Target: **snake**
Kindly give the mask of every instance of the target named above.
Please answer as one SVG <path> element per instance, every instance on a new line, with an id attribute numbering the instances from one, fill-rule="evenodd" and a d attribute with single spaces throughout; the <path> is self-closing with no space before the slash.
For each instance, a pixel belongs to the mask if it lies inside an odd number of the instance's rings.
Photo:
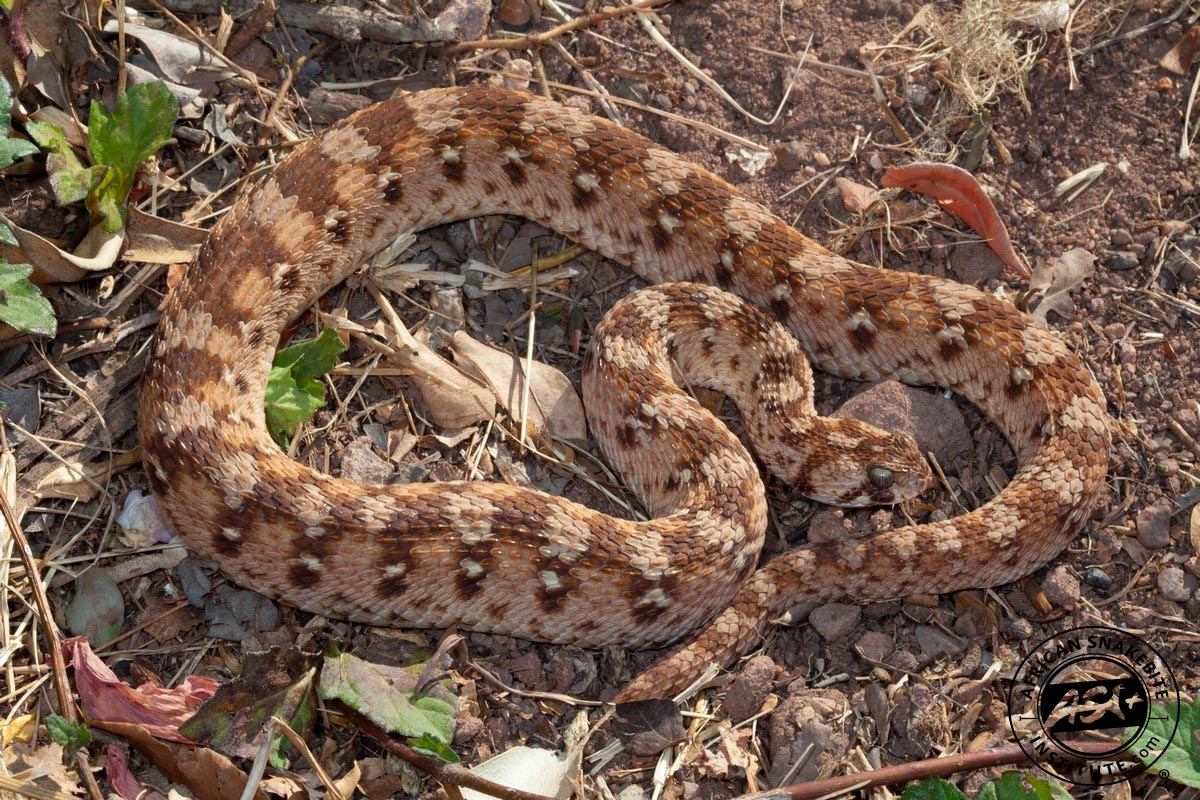
<path id="1" fill-rule="evenodd" d="M 1027 575 L 1059 555 L 1089 518 L 1105 486 L 1111 439 L 1105 399 L 1091 371 L 1058 334 L 995 295 L 944 278 L 859 265 L 825 249 L 720 178 L 621 126 L 532 94 L 486 86 L 434 89 L 393 97 L 355 113 L 298 146 L 231 204 L 164 303 L 139 394 L 139 431 L 147 482 L 189 548 L 217 562 L 231 580 L 306 611 L 375 625 L 466 629 L 591 648 L 678 646 L 622 688 L 618 702 L 669 697 L 714 665 L 727 666 L 759 641 L 772 620 L 799 603 L 865 602 L 999 585 Z M 400 235 L 457 220 L 496 213 L 525 217 L 628 268 L 657 292 L 660 308 L 593 349 L 584 389 L 598 387 L 611 417 L 589 411 L 589 420 L 613 443 L 607 454 L 644 502 L 649 520 L 623 520 L 549 493 L 487 480 L 361 486 L 291 460 L 273 441 L 264 422 L 264 391 L 280 336 L 314 301 Z M 688 354 L 710 350 L 722 389 L 760 382 L 788 414 L 798 381 L 760 343 L 743 350 L 739 333 L 769 323 L 784 329 L 816 368 L 840 377 L 946 388 L 982 410 L 1009 440 L 1018 459 L 1014 476 L 993 498 L 965 514 L 850 539 L 803 543 L 758 566 L 766 515 L 761 478 L 733 435 L 719 430 L 660 385 Z M 739 326 L 723 311 L 669 310 L 681 293 L 700 303 L 731 294 L 760 318 Z M 784 449 L 810 426 L 750 422 L 768 449 Z M 823 467 L 820 447 L 783 476 L 803 489 Z M 863 463 L 867 487 L 896 483 L 896 475 Z M 677 341 L 663 331 L 668 324 L 700 329 Z M 648 355 L 631 344 L 654 337 Z"/>

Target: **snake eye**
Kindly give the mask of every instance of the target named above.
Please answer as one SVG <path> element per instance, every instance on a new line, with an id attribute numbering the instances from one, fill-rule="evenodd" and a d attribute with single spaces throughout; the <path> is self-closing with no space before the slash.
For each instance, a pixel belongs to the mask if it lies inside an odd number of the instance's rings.
<path id="1" fill-rule="evenodd" d="M 895 482 L 895 477 L 892 471 L 884 467 L 875 467 L 870 469 L 868 476 L 868 480 L 873 487 L 880 489 L 887 489 L 892 487 Z"/>

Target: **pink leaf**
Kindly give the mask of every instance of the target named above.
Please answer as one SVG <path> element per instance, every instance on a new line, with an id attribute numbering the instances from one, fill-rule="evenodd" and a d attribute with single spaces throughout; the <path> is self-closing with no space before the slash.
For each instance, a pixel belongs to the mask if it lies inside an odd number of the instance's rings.
<path id="1" fill-rule="evenodd" d="M 89 721 L 134 723 L 143 726 L 152 736 L 178 742 L 193 743 L 178 732 L 178 725 L 194 714 L 197 708 L 215 692 L 219 685 L 215 680 L 197 676 L 189 676 L 178 689 L 167 689 L 146 683 L 135 689 L 120 680 L 91 649 L 85 637 L 78 637 L 63 641 L 63 649 L 70 657 L 75 670 L 75 684 L 83 707 Z"/>
<path id="2" fill-rule="evenodd" d="M 985 241 L 1016 277 L 1029 278 L 1030 271 L 1013 249 L 1004 224 L 975 178 L 968 172 L 954 165 L 926 162 L 917 162 L 901 167 L 890 167 L 883 177 L 881 185 L 891 188 L 903 188 L 933 197 L 950 213 L 965 222 Z"/>

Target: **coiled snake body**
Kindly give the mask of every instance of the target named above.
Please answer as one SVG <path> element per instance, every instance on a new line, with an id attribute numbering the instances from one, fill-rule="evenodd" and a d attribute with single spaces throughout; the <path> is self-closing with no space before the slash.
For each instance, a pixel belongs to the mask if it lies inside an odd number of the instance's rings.
<path id="1" fill-rule="evenodd" d="M 457 88 L 392 98 L 348 118 L 300 147 L 224 216 L 166 303 L 140 396 L 140 431 L 148 480 L 190 548 L 214 558 L 235 581 L 310 611 L 379 624 L 465 628 L 582 646 L 668 644 L 700 628 L 699 636 L 637 678 L 619 699 L 667 696 L 713 661 L 727 663 L 752 644 L 768 619 L 800 601 L 870 600 L 999 584 L 1023 576 L 1060 552 L 1089 514 L 1104 485 L 1110 442 L 1104 399 L 1087 367 L 1053 334 L 1007 303 L 951 281 L 860 266 L 826 251 L 718 178 L 625 129 L 534 96 L 489 88 Z M 266 434 L 262 406 L 265 383 L 281 330 L 320 295 L 399 234 L 458 219 L 499 212 L 526 216 L 617 261 L 652 283 L 693 281 L 726 289 L 790 328 L 817 367 L 842 376 L 948 387 L 983 409 L 1014 444 L 1020 468 L 1008 487 L 979 509 L 946 521 L 901 528 L 857 540 L 802 546 L 753 571 L 766 515 L 758 475 L 730 455 L 738 442 L 726 433 L 682 434 L 696 426 L 636 409 L 613 424 L 615 438 L 640 447 L 657 427 L 667 443 L 649 459 L 631 455 L 634 472 L 675 499 L 649 511 L 667 516 L 636 525 L 533 490 L 485 482 L 362 486 L 321 474 L 289 459 Z M 679 512 L 677 505 L 688 492 L 705 494 L 709 508 Z M 617 356 L 609 382 L 629 381 Z"/>

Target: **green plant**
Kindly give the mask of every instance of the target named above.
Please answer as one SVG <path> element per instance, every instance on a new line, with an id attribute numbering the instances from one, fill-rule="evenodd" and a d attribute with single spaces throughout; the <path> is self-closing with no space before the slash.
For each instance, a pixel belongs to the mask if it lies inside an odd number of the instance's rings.
<path id="1" fill-rule="evenodd" d="M 171 141 L 171 132 L 178 115 L 176 101 L 164 83 L 154 82 L 133 86 L 118 98 L 116 109 L 110 113 L 101 103 L 92 101 L 87 140 L 94 165 L 86 168 L 70 147 L 61 129 L 48 123 L 32 122 L 26 128 L 38 144 L 49 152 L 47 171 L 58 202 L 64 204 L 84 200 L 90 212 L 100 219 L 105 230 L 113 234 L 123 229 L 126 218 L 125 203 L 139 167 L 160 148 Z"/>
<path id="2" fill-rule="evenodd" d="M 332 328 L 325 328 L 316 339 L 301 342 L 279 351 L 274 359 L 265 394 L 265 412 L 267 427 L 275 441 L 285 448 L 300 425 L 309 419 L 325 403 L 325 387 L 319 378 L 333 367 L 346 347 Z"/>
<path id="3" fill-rule="evenodd" d="M 76 750 L 87 745 L 91 742 L 91 733 L 85 724 L 81 722 L 68 722 L 63 716 L 51 715 L 46 718 L 45 723 L 51 739 L 69 750 Z"/>
<path id="4" fill-rule="evenodd" d="M 1071 796 L 1064 787 L 1057 783 L 1028 774 L 1016 772 L 1007 772 L 998 779 L 985 784 L 975 796 L 974 800 L 1071 800 Z M 947 781 L 940 779 L 927 779 L 917 783 L 910 784 L 903 794 L 901 800 L 968 800 L 966 795 Z"/>

